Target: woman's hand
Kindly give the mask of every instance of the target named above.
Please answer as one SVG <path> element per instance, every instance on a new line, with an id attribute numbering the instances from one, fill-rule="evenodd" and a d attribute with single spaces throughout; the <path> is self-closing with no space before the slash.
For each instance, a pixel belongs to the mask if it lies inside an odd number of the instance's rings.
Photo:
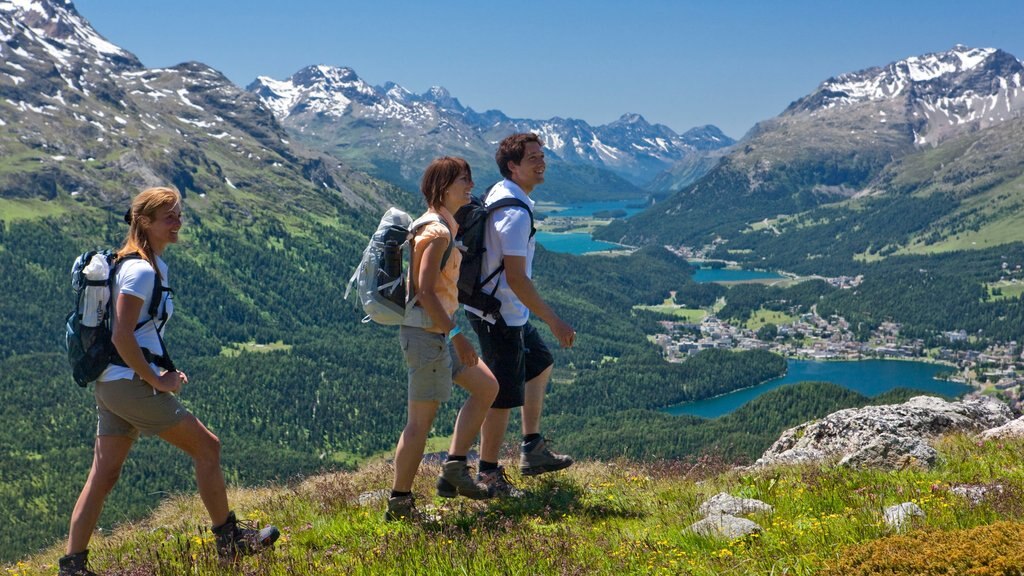
<path id="1" fill-rule="evenodd" d="M 187 384 L 188 380 L 187 375 L 180 371 L 164 371 L 159 377 L 156 384 L 151 385 L 157 390 L 163 392 L 176 393 L 180 391 L 182 385 Z"/>
<path id="2" fill-rule="evenodd" d="M 473 367 L 478 363 L 479 359 L 472 344 L 466 336 L 462 334 L 457 334 L 452 340 L 453 345 L 460 362 L 465 367 Z"/>

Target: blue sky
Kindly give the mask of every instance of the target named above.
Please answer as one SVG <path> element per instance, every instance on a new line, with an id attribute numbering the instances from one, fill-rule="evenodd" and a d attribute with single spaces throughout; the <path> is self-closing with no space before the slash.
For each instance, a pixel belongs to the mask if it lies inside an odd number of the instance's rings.
<path id="1" fill-rule="evenodd" d="M 1024 1 L 1018 0 L 890 0 L 698 1 L 678 0 L 521 0 L 517 2 L 404 0 L 290 0 L 286 2 L 266 0 L 74 0 L 75 6 L 105 38 L 136 54 L 147 67 L 164 67 L 191 60 L 207 63 L 243 87 L 260 75 L 284 79 L 308 64 L 350 66 L 366 81 L 377 86 L 391 80 L 418 94 L 435 85 L 444 86 L 465 105 L 479 111 L 496 108 L 515 118 L 547 119 L 556 116 L 578 118 L 600 126 L 630 111 L 680 132 L 711 123 L 737 139 L 757 122 L 774 116 L 829 77 L 922 54 L 947 50 L 956 44 L 1000 48 L 1024 59 Z"/>

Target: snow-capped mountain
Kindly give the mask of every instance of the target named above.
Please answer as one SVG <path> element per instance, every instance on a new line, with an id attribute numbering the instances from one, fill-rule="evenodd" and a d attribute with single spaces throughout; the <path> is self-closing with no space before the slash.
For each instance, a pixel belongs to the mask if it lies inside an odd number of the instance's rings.
<path id="1" fill-rule="evenodd" d="M 368 186 L 357 192 L 343 183 L 348 177 L 338 161 L 301 151 L 290 144 L 286 133 L 260 99 L 234 85 L 218 71 L 197 62 L 164 69 L 146 69 L 133 54 L 107 41 L 78 13 L 70 0 L 0 0 L 0 151 L 19 165 L 16 170 L 0 171 L 0 194 L 52 198 L 64 192 L 93 203 L 108 204 L 149 185 L 173 183 L 186 195 L 226 193 L 245 187 L 276 206 L 291 194 L 321 193 L 326 187 L 354 206 L 377 201 Z M 270 177 L 273 172 L 282 176 L 277 183 Z"/>
<path id="2" fill-rule="evenodd" d="M 860 106 L 878 107 L 880 123 L 893 121 L 884 116 L 895 112 L 897 121 L 906 121 L 913 129 L 914 143 L 918 145 L 934 144 L 965 129 L 985 128 L 1020 115 L 1024 107 L 1024 66 L 1016 57 L 1001 50 L 989 48 L 972 48 L 958 45 L 949 51 L 912 57 L 880 67 L 845 74 L 826 80 L 814 92 L 791 105 L 785 114 L 814 113 L 821 110 L 850 108 Z M 898 105 L 891 113 L 887 104 Z"/>
<path id="3" fill-rule="evenodd" d="M 680 135 L 663 125 L 652 125 L 639 115 L 628 114 L 608 125 L 593 127 L 581 120 L 557 118 L 546 120 L 513 119 L 498 111 L 477 112 L 464 106 L 443 87 L 434 87 L 422 94 L 416 94 L 392 82 L 378 88 L 367 84 L 351 69 L 320 65 L 305 68 L 283 81 L 261 76 L 247 88 L 265 102 L 282 124 L 312 145 L 357 161 L 368 161 L 368 167 L 397 161 L 403 176 L 410 180 L 432 157 L 442 154 L 460 154 L 482 159 L 492 157 L 495 143 L 510 132 L 529 131 L 540 135 L 553 158 L 570 164 L 611 171 L 636 184 L 644 184 L 669 166 L 684 157 L 730 145 L 734 142 L 713 126 L 702 127 Z"/>
<path id="4" fill-rule="evenodd" d="M 1017 176 L 1024 163 L 1009 142 L 1019 133 L 1024 116 L 1024 66 L 1016 57 L 1000 49 L 957 46 L 948 51 L 912 57 L 885 65 L 826 79 L 815 91 L 795 101 L 777 117 L 760 122 L 703 176 L 679 187 L 672 186 L 677 173 L 684 181 L 691 171 L 685 160 L 651 188 L 666 181 L 675 193 L 646 212 L 597 233 L 604 239 L 634 243 L 654 241 L 683 244 L 705 244 L 717 238 L 734 239 L 734 246 L 749 240 L 762 222 L 790 216 L 805 233 L 815 228 L 798 216 L 828 204 L 920 194 L 919 186 L 933 195 L 930 217 L 967 220 L 980 227 L 992 221 L 994 213 L 1016 214 L 1019 199 L 1012 193 L 1005 208 L 971 212 L 959 204 Z M 907 214 L 875 214 L 868 210 L 854 216 L 907 224 Z M 939 224 L 931 231 L 937 239 L 946 233 Z M 906 241 L 913 229 L 892 242 L 893 246 Z M 921 176 L 937 174 L 938 183 Z"/>

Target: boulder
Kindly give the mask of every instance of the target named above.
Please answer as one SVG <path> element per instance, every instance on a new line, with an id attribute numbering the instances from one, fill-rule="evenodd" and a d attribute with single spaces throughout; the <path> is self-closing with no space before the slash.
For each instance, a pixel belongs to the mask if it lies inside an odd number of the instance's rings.
<path id="1" fill-rule="evenodd" d="M 912 518 L 917 517 L 925 518 L 925 513 L 917 504 L 910 502 L 899 504 L 885 508 L 883 513 L 886 524 L 892 529 L 896 531 L 901 531 L 905 529 Z"/>
<path id="2" fill-rule="evenodd" d="M 1024 437 L 1024 415 L 1005 424 L 985 431 L 981 433 L 981 438 L 994 440 L 1006 438 L 1017 438 Z"/>
<path id="3" fill-rule="evenodd" d="M 978 432 L 1006 424 L 1013 417 L 1009 407 L 997 400 L 986 397 L 969 398 L 958 402 L 948 402 L 937 397 L 919 396 L 897 405 L 872 406 L 838 411 L 821 419 L 805 423 L 785 431 L 753 466 L 762 467 L 779 464 L 832 461 L 851 467 L 875 467 L 895 469 L 918 465 L 928 466 L 934 462 L 935 452 L 928 444 L 928 440 L 943 434 L 955 432 Z"/>
<path id="4" fill-rule="evenodd" d="M 724 514 L 710 516 L 691 525 L 689 529 L 698 534 L 709 537 L 733 540 L 755 533 L 759 533 L 762 529 L 758 524 L 750 520 Z"/>
<path id="5" fill-rule="evenodd" d="M 1005 490 L 1002 484 L 981 485 L 959 484 L 951 487 L 949 491 L 967 500 L 972 506 L 976 506 L 993 496 L 999 496 L 1003 494 Z"/>
<path id="6" fill-rule="evenodd" d="M 743 498 L 737 498 L 725 493 L 719 493 L 700 506 L 699 511 L 702 516 L 720 515 L 739 516 L 764 512 L 770 513 L 773 511 L 773 507 L 759 500 Z"/>

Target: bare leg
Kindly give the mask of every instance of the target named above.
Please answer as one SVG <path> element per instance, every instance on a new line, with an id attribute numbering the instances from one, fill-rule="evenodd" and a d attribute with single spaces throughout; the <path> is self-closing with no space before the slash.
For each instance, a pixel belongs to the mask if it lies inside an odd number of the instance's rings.
<path id="1" fill-rule="evenodd" d="M 553 366 L 549 366 L 534 378 L 526 382 L 524 402 L 522 410 L 522 432 L 524 436 L 529 434 L 540 433 L 540 422 L 547 385 L 553 370 Z"/>
<path id="2" fill-rule="evenodd" d="M 159 434 L 161 438 L 184 451 L 193 459 L 195 469 L 197 485 L 200 497 L 208 511 L 213 525 L 219 525 L 226 521 L 229 511 L 225 483 L 220 463 L 220 439 L 211 432 L 193 415 L 189 414 L 178 423 Z"/>
<path id="3" fill-rule="evenodd" d="M 408 420 L 397 445 L 395 456 L 395 474 L 393 486 L 393 490 L 401 492 L 410 492 L 416 472 L 423 457 L 427 436 L 431 428 L 439 405 L 439 401 L 420 401 L 408 400 Z"/>
<path id="4" fill-rule="evenodd" d="M 466 456 L 476 436 L 479 432 L 498 391 L 498 383 L 486 364 L 481 361 L 474 366 L 465 368 L 455 378 L 455 383 L 468 391 L 470 395 L 459 412 L 449 450 L 449 455 Z"/>
<path id="5" fill-rule="evenodd" d="M 481 460 L 489 462 L 498 462 L 501 446 L 507 430 L 510 414 L 510 409 L 502 409 L 490 408 L 481 428 L 481 443 L 480 456 Z"/>
<path id="6" fill-rule="evenodd" d="M 68 554 L 75 554 L 86 550 L 101 513 L 106 498 L 115 485 L 120 475 L 122 467 L 134 442 L 133 438 L 126 436 L 97 436 L 94 445 L 94 460 L 87 480 L 74 507 L 70 523 L 68 544 L 66 550 Z"/>

